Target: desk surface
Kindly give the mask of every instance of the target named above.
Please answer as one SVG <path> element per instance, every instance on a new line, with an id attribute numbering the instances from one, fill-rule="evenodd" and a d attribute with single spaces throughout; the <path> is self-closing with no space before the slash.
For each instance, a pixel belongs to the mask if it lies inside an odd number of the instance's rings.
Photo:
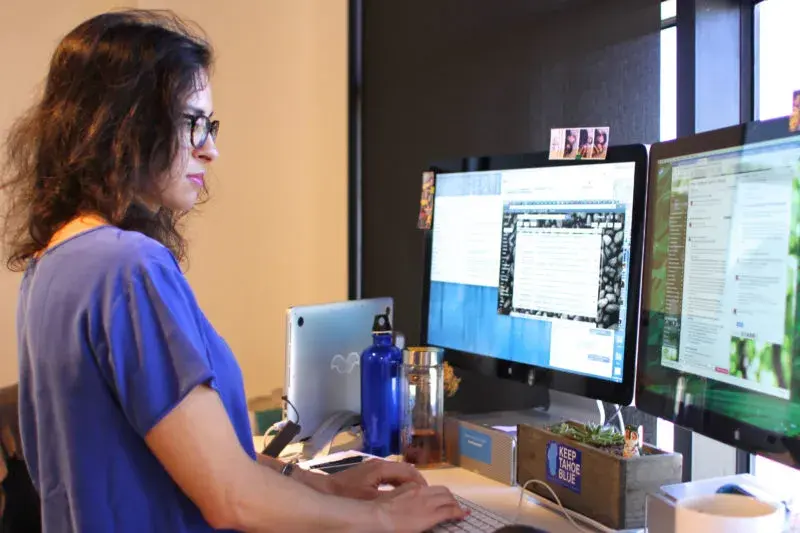
<path id="1" fill-rule="evenodd" d="M 535 526 L 550 533 L 573 533 L 577 531 L 562 513 L 554 511 L 536 503 L 534 499 L 525 496 L 520 507 L 519 504 L 521 487 L 512 487 L 458 467 L 446 467 L 420 471 L 430 485 L 446 486 L 454 493 L 491 511 L 506 517 L 515 523 L 525 524 Z M 333 451 L 343 451 L 350 448 L 350 441 L 344 440 L 335 444 Z M 257 451 L 263 443 L 261 437 L 253 437 Z M 299 451 L 298 445 L 293 445 L 285 451 Z"/>
<path id="2" fill-rule="evenodd" d="M 552 533 L 576 533 L 577 531 L 563 515 L 550 510 L 538 504 L 531 498 L 525 497 L 519 507 L 521 488 L 509 486 L 457 467 L 448 467 L 440 469 L 421 471 L 426 480 L 429 484 L 446 486 L 454 493 L 500 515 L 504 516 L 516 523 L 531 525 Z"/>

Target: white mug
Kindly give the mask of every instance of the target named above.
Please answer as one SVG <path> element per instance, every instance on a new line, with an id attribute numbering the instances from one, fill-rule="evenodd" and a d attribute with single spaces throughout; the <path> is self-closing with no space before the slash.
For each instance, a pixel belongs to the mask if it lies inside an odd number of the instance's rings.
<path id="1" fill-rule="evenodd" d="M 687 498 L 679 501 L 676 506 L 675 523 L 675 533 L 782 533 L 785 523 L 785 510 L 781 504 L 767 502 L 746 496 L 730 494 L 714 494 Z"/>

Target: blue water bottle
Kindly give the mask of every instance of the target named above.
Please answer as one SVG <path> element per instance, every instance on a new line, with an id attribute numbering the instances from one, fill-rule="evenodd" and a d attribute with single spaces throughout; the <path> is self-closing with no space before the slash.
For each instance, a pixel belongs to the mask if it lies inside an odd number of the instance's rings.
<path id="1" fill-rule="evenodd" d="M 395 346 L 392 328 L 388 314 L 376 315 L 373 325 L 373 344 L 362 353 L 360 362 L 361 378 L 361 424 L 363 436 L 363 452 L 382 457 L 399 454 L 400 422 L 400 375 L 402 364 L 402 354 L 400 349 Z"/>

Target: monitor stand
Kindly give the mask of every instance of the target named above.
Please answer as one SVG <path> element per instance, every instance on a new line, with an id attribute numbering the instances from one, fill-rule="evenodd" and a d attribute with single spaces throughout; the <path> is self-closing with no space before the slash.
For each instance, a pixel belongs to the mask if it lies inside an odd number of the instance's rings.
<path id="1" fill-rule="evenodd" d="M 549 390 L 549 406 L 538 407 L 531 409 L 469 414 L 457 414 L 458 418 L 479 425 L 491 427 L 496 426 L 514 426 L 521 424 L 536 426 L 550 425 L 569 420 L 584 423 L 605 424 L 605 413 L 602 407 L 602 402 L 584 397 L 562 392 Z"/>

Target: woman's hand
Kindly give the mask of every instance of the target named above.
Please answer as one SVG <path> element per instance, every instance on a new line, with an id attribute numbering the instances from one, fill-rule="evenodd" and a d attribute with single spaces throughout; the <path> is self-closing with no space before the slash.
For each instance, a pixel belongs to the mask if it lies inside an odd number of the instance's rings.
<path id="1" fill-rule="evenodd" d="M 463 520 L 469 513 L 462 509 L 458 502 L 447 488 L 441 487 L 429 487 L 411 483 L 390 491 L 385 491 L 376 499 L 378 516 L 375 530 L 396 533 L 420 533 L 428 530 L 437 525 L 447 522 Z"/>
<path id="2" fill-rule="evenodd" d="M 338 496 L 357 499 L 370 500 L 377 498 L 386 492 L 378 490 L 381 485 L 390 485 L 394 487 L 406 486 L 426 487 L 427 483 L 417 469 L 408 464 L 375 459 L 366 461 L 358 465 L 328 476 L 323 476 L 314 483 L 323 483 L 327 486 L 318 487 L 321 491 Z"/>

